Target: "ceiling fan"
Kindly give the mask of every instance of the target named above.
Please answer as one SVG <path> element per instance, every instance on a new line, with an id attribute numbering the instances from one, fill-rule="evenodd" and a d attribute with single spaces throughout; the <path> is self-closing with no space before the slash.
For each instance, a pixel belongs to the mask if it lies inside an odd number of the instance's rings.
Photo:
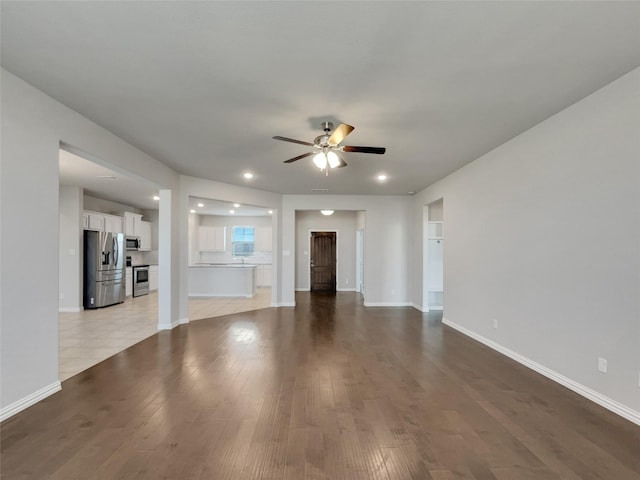
<path id="1" fill-rule="evenodd" d="M 314 155 L 313 162 L 321 171 L 326 170 L 328 176 L 328 168 L 339 168 L 347 166 L 346 162 L 339 156 L 337 152 L 350 152 L 380 154 L 384 154 L 387 149 L 379 147 L 371 147 L 340 145 L 345 138 L 354 130 L 353 126 L 342 123 L 331 133 L 333 127 L 333 123 L 327 121 L 322 123 L 324 134 L 316 137 L 312 143 L 280 136 L 274 136 L 273 139 L 314 147 L 312 151 L 303 154 L 284 161 L 284 163 L 291 163 L 309 156 Z"/>

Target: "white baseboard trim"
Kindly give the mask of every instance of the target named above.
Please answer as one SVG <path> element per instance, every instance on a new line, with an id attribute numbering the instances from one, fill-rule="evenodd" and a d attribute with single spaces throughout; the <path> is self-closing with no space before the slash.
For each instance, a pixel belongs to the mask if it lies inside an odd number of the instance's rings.
<path id="1" fill-rule="evenodd" d="M 12 416 L 29 407 L 53 394 L 61 390 L 61 382 L 57 381 L 45 387 L 40 389 L 33 393 L 7 406 L 0 409 L 0 422 L 5 420 Z"/>
<path id="2" fill-rule="evenodd" d="M 308 288 L 295 288 L 295 291 L 305 292 L 309 292 L 311 290 Z"/>
<path id="3" fill-rule="evenodd" d="M 433 311 L 442 311 L 444 310 L 443 306 L 430 306 L 429 309 Z"/>
<path id="4" fill-rule="evenodd" d="M 59 313 L 75 313 L 83 311 L 85 309 L 82 307 L 59 307 Z"/>
<path id="5" fill-rule="evenodd" d="M 187 296 L 190 298 L 217 298 L 221 297 L 232 298 L 253 298 L 256 294 L 251 295 L 247 295 L 241 294 L 237 295 L 231 294 L 221 294 L 201 293 L 191 293 Z"/>
<path id="6" fill-rule="evenodd" d="M 356 289 L 354 288 L 337 288 L 337 291 L 342 292 L 356 292 Z"/>
<path id="7" fill-rule="evenodd" d="M 413 303 L 412 302 L 410 306 L 411 306 L 416 309 L 424 313 L 425 313 L 429 312 L 429 308 L 424 308 L 420 305 Z"/>
<path id="8" fill-rule="evenodd" d="M 159 330 L 171 330 L 178 326 L 181 322 L 178 320 L 174 320 L 176 321 L 173 321 L 169 324 L 162 323 L 158 323 L 157 328 Z"/>
<path id="9" fill-rule="evenodd" d="M 464 334 L 544 376 L 556 382 L 633 423 L 640 425 L 640 412 L 632 409 L 627 406 L 616 401 L 563 375 L 521 355 L 495 342 L 469 330 L 447 319 L 443 318 L 442 323 Z"/>
<path id="10" fill-rule="evenodd" d="M 272 307 L 294 307 L 296 306 L 296 302 L 283 302 L 279 303 L 272 303 Z"/>
<path id="11" fill-rule="evenodd" d="M 190 321 L 188 317 L 184 318 L 182 318 L 178 320 L 178 324 L 188 324 Z"/>
<path id="12" fill-rule="evenodd" d="M 364 301 L 363 304 L 366 307 L 403 307 L 412 306 L 412 304 L 408 302 L 370 302 Z"/>

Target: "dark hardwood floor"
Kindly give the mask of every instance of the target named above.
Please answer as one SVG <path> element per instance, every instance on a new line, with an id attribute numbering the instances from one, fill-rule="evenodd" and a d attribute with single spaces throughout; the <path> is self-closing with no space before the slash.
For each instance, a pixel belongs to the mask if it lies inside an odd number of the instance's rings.
<path id="1" fill-rule="evenodd" d="M 62 391 L 5 421 L 1 427 L 1 479 L 334 479 L 500 479 L 598 479 L 611 480 L 640 479 L 640 428 L 441 324 L 440 319 L 409 308 L 363 308 L 358 294 L 317 295 L 297 294 L 297 308 L 267 309 L 198 321 L 154 336 L 64 382 Z"/>

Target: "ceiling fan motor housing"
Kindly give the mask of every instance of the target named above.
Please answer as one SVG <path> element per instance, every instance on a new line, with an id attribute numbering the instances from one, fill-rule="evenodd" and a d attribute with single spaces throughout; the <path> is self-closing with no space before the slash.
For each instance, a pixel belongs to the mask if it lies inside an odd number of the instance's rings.
<path id="1" fill-rule="evenodd" d="M 329 145 L 328 141 L 330 137 L 328 134 L 324 134 L 319 136 L 314 139 L 314 143 L 316 147 L 320 147 L 321 148 L 326 147 L 330 146 Z"/>

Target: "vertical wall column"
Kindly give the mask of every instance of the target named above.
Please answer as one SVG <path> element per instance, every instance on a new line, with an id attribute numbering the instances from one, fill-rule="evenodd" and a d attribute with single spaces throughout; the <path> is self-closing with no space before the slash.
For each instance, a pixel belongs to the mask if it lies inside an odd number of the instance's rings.
<path id="1" fill-rule="evenodd" d="M 180 287 L 179 282 L 179 230 L 178 226 L 179 216 L 178 196 L 170 190 L 160 190 L 159 221 L 159 269 L 158 330 L 165 330 L 172 329 L 180 323 L 179 308 Z"/>
<path id="2" fill-rule="evenodd" d="M 82 236 L 83 228 L 81 224 L 83 205 L 83 188 L 76 186 L 61 186 L 59 193 L 59 280 L 59 312 L 78 312 L 82 310 L 83 247 Z"/>

